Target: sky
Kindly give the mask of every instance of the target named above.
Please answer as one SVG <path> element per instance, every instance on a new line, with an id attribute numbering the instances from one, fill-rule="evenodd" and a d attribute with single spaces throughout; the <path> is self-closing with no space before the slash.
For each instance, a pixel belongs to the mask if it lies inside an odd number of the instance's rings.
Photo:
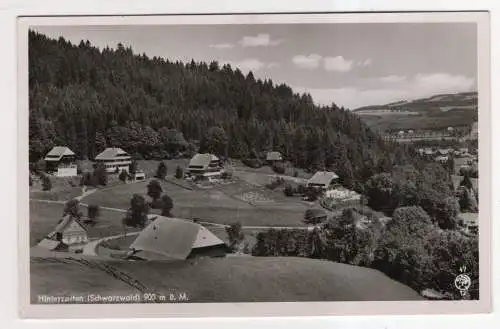
<path id="1" fill-rule="evenodd" d="M 408 100 L 440 94 L 477 90 L 477 35 L 475 23 L 345 23 L 333 24 L 201 25 L 99 26 L 40 26 L 33 29 L 50 37 L 57 38 L 61 36 L 76 44 L 85 39 L 100 48 L 107 46 L 115 49 L 118 42 L 131 47 L 134 53 L 144 53 L 150 57 L 159 56 L 170 60 L 197 61 L 228 63 L 246 73 L 251 70 L 257 78 L 270 78 L 277 83 L 286 83 L 297 92 L 309 92 L 316 103 L 323 105 L 335 104 L 351 109 L 369 105 L 379 105 L 402 100 Z"/>

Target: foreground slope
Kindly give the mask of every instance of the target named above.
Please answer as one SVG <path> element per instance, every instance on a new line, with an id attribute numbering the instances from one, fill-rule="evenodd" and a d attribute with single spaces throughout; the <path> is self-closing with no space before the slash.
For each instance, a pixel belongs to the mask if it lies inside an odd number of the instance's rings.
<path id="1" fill-rule="evenodd" d="M 418 293 L 375 270 L 326 261 L 289 257 L 268 257 L 264 258 L 250 257 L 230 257 L 222 259 L 203 259 L 179 262 L 168 262 L 78 261 L 70 261 L 33 258 L 30 264 L 32 301 L 36 302 L 38 295 L 85 295 L 90 294 L 113 295 L 127 295 L 133 293 L 153 292 L 159 295 L 180 294 L 185 293 L 190 302 L 281 302 L 304 301 L 355 301 L 422 300 Z"/>

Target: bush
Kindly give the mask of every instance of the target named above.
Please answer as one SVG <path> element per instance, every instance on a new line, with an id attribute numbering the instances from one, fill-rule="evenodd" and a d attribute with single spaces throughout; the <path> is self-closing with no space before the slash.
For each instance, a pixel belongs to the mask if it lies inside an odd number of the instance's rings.
<path id="1" fill-rule="evenodd" d="M 119 176 L 119 180 L 125 183 L 126 182 L 129 175 L 128 175 L 127 171 L 123 169 L 120 173 Z"/>
<path id="2" fill-rule="evenodd" d="M 251 168 L 260 168 L 263 166 L 263 162 L 260 159 L 256 158 L 252 158 L 248 159 L 243 159 L 242 162 L 245 165 Z"/>
<path id="3" fill-rule="evenodd" d="M 297 170 L 294 170 L 293 175 L 293 177 L 298 177 L 299 174 Z"/>
<path id="4" fill-rule="evenodd" d="M 226 231 L 228 236 L 229 244 L 230 248 L 234 251 L 238 250 L 240 245 L 244 240 L 244 235 L 242 231 L 242 226 L 240 222 L 236 222 L 229 225 L 231 226 L 226 227 Z"/>
<path id="5" fill-rule="evenodd" d="M 170 217 L 172 216 L 171 211 L 173 209 L 174 205 L 173 204 L 173 200 L 166 194 L 161 197 L 161 208 L 162 210 L 161 215 L 164 216 Z"/>
<path id="6" fill-rule="evenodd" d="M 92 204 L 88 206 L 87 213 L 87 217 L 88 217 L 90 221 L 95 221 L 98 219 L 100 212 L 100 208 L 98 205 Z"/>
<path id="7" fill-rule="evenodd" d="M 230 172 L 225 171 L 221 173 L 221 178 L 224 179 L 231 179 L 232 177 L 232 173 Z"/>
<path id="8" fill-rule="evenodd" d="M 159 179 L 165 179 L 165 178 L 167 174 L 167 167 L 165 163 L 164 162 L 160 162 L 157 168 L 157 169 L 155 177 Z"/>
<path id="9" fill-rule="evenodd" d="M 308 209 L 305 211 L 304 218 L 304 222 L 307 224 L 318 224 L 324 221 L 325 221 L 327 216 L 325 211 L 321 209 Z"/>
<path id="10" fill-rule="evenodd" d="M 63 211 L 63 216 L 69 215 L 74 218 L 81 218 L 83 214 L 80 210 L 80 203 L 77 199 L 73 199 L 65 203 L 65 205 Z"/>
<path id="11" fill-rule="evenodd" d="M 275 163 L 277 164 L 274 164 L 272 168 L 274 172 L 278 173 L 279 174 L 283 174 L 285 173 L 285 169 L 284 165 L 280 163 Z"/>
<path id="12" fill-rule="evenodd" d="M 52 184 L 49 176 L 48 175 L 44 175 L 41 177 L 42 183 L 42 190 L 45 191 L 50 191 L 52 187 Z"/>
<path id="13" fill-rule="evenodd" d="M 278 177 L 270 183 L 266 184 L 266 187 L 273 190 L 274 189 L 278 187 L 283 185 L 285 182 L 283 178 L 282 177 Z"/>
<path id="14" fill-rule="evenodd" d="M 182 179 L 184 175 L 183 169 L 178 165 L 177 165 L 175 174 L 175 178 L 180 179 Z"/>
<path id="15" fill-rule="evenodd" d="M 29 186 L 31 187 L 33 184 L 33 182 L 31 174 L 29 176 Z"/>
<path id="16" fill-rule="evenodd" d="M 289 184 L 286 184 L 284 190 L 284 194 L 289 197 L 293 196 L 295 191 L 294 192 L 294 188 Z"/>
<path id="17" fill-rule="evenodd" d="M 162 188 L 160 184 L 157 180 L 151 180 L 147 186 L 147 195 L 149 196 L 155 201 L 160 198 L 162 192 L 163 192 Z"/>

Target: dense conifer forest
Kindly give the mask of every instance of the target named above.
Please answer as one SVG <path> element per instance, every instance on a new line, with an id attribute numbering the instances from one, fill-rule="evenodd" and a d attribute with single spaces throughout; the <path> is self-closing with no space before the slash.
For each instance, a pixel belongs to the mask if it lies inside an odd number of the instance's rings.
<path id="1" fill-rule="evenodd" d="M 30 161 L 38 161 L 53 145 L 66 145 L 76 152 L 79 159 L 92 159 L 106 147 L 113 146 L 122 148 L 138 158 L 161 159 L 206 149 L 210 146 L 210 139 L 218 138 L 217 154 L 233 158 L 255 157 L 267 150 L 278 150 L 296 166 L 312 170 L 324 168 L 334 170 L 349 185 L 362 182 L 376 173 L 389 170 L 394 164 L 404 164 L 411 159 L 410 151 L 403 146 L 385 143 L 354 114 L 333 104 L 329 106 L 316 106 L 310 95 L 294 93 L 289 86 L 255 78 L 251 71 L 245 76 L 239 69 L 213 62 L 209 63 L 197 62 L 182 63 L 156 57 L 150 58 L 120 44 L 115 49 L 94 47 L 88 41 L 75 45 L 62 38 L 54 40 L 31 30 L 29 34 L 29 121 Z"/>

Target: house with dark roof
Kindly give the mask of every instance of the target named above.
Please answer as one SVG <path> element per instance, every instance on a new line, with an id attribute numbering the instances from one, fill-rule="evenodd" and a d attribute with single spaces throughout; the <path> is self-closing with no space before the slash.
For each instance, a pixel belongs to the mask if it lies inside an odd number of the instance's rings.
<path id="1" fill-rule="evenodd" d="M 59 177 L 69 177 L 77 175 L 77 170 L 76 157 L 74 152 L 67 147 L 63 146 L 55 146 L 49 151 L 44 159 L 47 172 Z"/>
<path id="2" fill-rule="evenodd" d="M 131 162 L 131 156 L 126 152 L 120 148 L 111 147 L 107 148 L 96 156 L 95 161 L 99 163 L 103 164 L 106 169 L 106 172 L 111 173 L 118 173 L 124 170 L 129 173 Z"/>
<path id="3" fill-rule="evenodd" d="M 206 256 L 207 257 L 223 257 L 230 251 L 227 245 L 206 228 L 199 224 L 187 220 L 157 216 L 139 235 L 136 239 L 130 246 L 130 251 L 127 257 L 132 259 L 151 260 L 184 260 L 190 258 Z"/>
<path id="4" fill-rule="evenodd" d="M 77 219 L 70 215 L 65 215 L 60 221 L 54 230 L 45 237 L 38 245 L 39 248 L 46 249 L 52 251 L 65 251 L 82 246 L 88 242 L 88 232 L 84 225 Z"/>
<path id="5" fill-rule="evenodd" d="M 283 161 L 283 158 L 281 153 L 276 151 L 271 151 L 266 153 L 266 161 L 268 165 L 273 165 L 277 163 L 279 163 Z"/>
<path id="6" fill-rule="evenodd" d="M 212 154 L 206 153 L 202 154 L 198 153 L 191 159 L 186 170 L 186 174 L 191 176 L 206 177 L 218 177 L 221 175 L 223 167 L 222 162 L 218 157 Z"/>
<path id="7" fill-rule="evenodd" d="M 333 186 L 334 185 L 339 183 L 339 176 L 333 172 L 325 171 L 317 171 L 307 182 L 307 186 L 310 187 L 320 188 L 321 189 L 326 190 Z"/>

